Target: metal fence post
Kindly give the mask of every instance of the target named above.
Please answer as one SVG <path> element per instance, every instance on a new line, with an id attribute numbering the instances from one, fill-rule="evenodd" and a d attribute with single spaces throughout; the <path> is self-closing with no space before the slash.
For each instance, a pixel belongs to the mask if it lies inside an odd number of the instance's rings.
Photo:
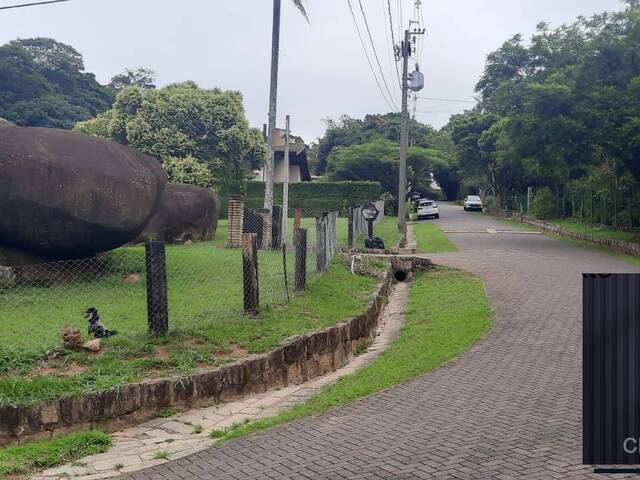
<path id="1" fill-rule="evenodd" d="M 147 301 L 147 310 L 149 333 L 155 336 L 166 335 L 168 331 L 168 312 L 167 281 L 165 251 L 165 244 L 161 241 L 147 241 L 145 245 L 146 269 Z"/>
<path id="2" fill-rule="evenodd" d="M 243 280 L 244 290 L 244 313 L 253 315 L 257 313 L 259 308 L 259 285 L 258 276 L 257 237 L 255 233 L 244 233 L 242 237 Z"/>
<path id="3" fill-rule="evenodd" d="M 306 268 L 307 246 L 307 229 L 296 229 L 294 232 L 295 260 L 295 291 L 303 291 L 306 287 Z"/>

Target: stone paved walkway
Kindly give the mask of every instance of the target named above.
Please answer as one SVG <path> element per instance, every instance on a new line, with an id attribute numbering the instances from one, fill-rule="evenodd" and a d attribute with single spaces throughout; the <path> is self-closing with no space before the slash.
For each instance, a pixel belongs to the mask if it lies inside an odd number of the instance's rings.
<path id="1" fill-rule="evenodd" d="M 77 480 L 94 480 L 115 477 L 172 461 L 207 449 L 214 443 L 209 435 L 211 431 L 228 428 L 235 424 L 275 415 L 280 411 L 301 403 L 324 387 L 370 363 L 396 338 L 404 321 L 404 315 L 408 293 L 408 284 L 401 283 L 395 286 L 384 312 L 373 344 L 362 354 L 354 358 L 347 366 L 301 385 L 292 386 L 252 396 L 242 400 L 206 408 L 197 409 L 168 418 L 157 419 L 136 427 L 112 434 L 114 445 L 108 452 L 84 458 L 73 464 L 50 469 L 33 478 L 41 480 L 59 480 L 73 478 Z M 158 459 L 159 452 L 166 452 L 168 459 Z"/>
<path id="2" fill-rule="evenodd" d="M 442 204 L 440 224 L 449 230 L 473 231 L 450 235 L 461 251 L 431 256 L 435 261 L 477 273 L 484 281 L 496 316 L 494 329 L 466 353 L 436 371 L 354 403 L 257 434 L 134 474 L 131 479 L 501 479 L 558 479 L 609 478 L 592 474 L 590 468 L 581 466 L 581 272 L 636 272 L 640 269 L 603 253 L 541 235 L 500 235 L 505 225 L 484 215 L 462 212 L 462 208 Z"/>

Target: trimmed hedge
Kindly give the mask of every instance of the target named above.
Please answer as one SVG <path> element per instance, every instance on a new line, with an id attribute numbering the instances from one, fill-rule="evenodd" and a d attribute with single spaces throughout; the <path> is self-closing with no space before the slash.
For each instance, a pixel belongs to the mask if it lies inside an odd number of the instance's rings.
<path id="1" fill-rule="evenodd" d="M 368 181 L 353 181 L 331 182 L 316 181 L 308 182 L 293 183 L 289 185 L 289 208 L 299 208 L 317 213 L 332 210 L 337 210 L 346 214 L 346 209 L 350 206 L 379 199 L 382 189 L 380 183 Z M 265 183 L 252 181 L 246 183 L 245 206 L 254 209 L 263 208 Z M 282 184 L 276 184 L 274 190 L 274 205 L 282 204 Z M 227 198 L 221 198 L 222 203 L 221 218 L 227 218 Z"/>

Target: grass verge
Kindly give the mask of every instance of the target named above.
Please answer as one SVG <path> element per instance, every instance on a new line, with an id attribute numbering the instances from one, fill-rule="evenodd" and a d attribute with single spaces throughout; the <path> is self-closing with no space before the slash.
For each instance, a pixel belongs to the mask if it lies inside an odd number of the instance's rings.
<path id="1" fill-rule="evenodd" d="M 611 256 L 621 261 L 631 264 L 640 265 L 640 257 L 637 257 L 619 252 L 613 249 L 586 241 L 564 237 L 555 233 L 538 228 L 534 226 L 511 219 L 508 219 L 493 217 L 497 220 L 509 226 L 525 230 L 540 232 L 546 236 L 550 237 L 582 247 L 597 251 Z"/>
<path id="2" fill-rule="evenodd" d="M 415 223 L 413 226 L 419 251 L 423 253 L 437 253 L 457 251 L 457 247 L 452 243 L 439 226 L 433 223 Z"/>
<path id="3" fill-rule="evenodd" d="M 640 241 L 640 236 L 638 232 L 634 232 L 622 231 L 607 227 L 595 227 L 581 223 L 576 219 L 552 219 L 547 222 L 558 225 L 567 230 L 591 235 L 595 237 L 616 240 L 622 240 L 630 242 L 636 242 Z"/>
<path id="4" fill-rule="evenodd" d="M 6 475 L 25 475 L 35 471 L 53 467 L 61 464 L 70 462 L 89 455 L 105 452 L 111 446 L 111 439 L 107 434 L 99 431 L 90 431 L 86 432 L 75 433 L 49 440 L 29 443 L 22 445 L 4 448 L 0 449 L 0 478 Z"/>
<path id="5" fill-rule="evenodd" d="M 467 349 L 487 332 L 492 323 L 492 315 L 482 282 L 477 278 L 457 270 L 441 267 L 437 267 L 418 276 L 411 287 L 405 324 L 398 339 L 372 364 L 336 382 L 305 402 L 275 416 L 243 425 L 239 425 L 219 433 L 221 440 L 229 440 L 307 416 L 317 414 L 375 393 L 436 369 L 445 362 Z"/>
<path id="6" fill-rule="evenodd" d="M 378 237 L 383 239 L 386 248 L 397 247 L 402 237 L 398 229 L 398 218 L 396 217 L 385 216 L 378 224 L 374 226 L 374 236 Z M 364 247 L 364 238 L 358 242 Z"/>

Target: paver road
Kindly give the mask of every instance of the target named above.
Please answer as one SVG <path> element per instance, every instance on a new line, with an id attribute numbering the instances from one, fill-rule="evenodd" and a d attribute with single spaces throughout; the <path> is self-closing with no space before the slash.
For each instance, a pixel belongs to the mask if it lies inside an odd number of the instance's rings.
<path id="1" fill-rule="evenodd" d="M 304 419 L 132 475 L 136 479 L 418 479 L 599 478 L 581 463 L 581 273 L 586 272 L 634 272 L 640 269 L 604 253 L 540 235 L 490 234 L 485 229 L 502 230 L 505 225 L 484 215 L 463 212 L 461 208 L 443 204 L 440 225 L 449 230 L 473 232 L 449 234 L 461 251 L 431 256 L 435 261 L 474 272 L 485 281 L 497 324 L 487 336 L 464 354 L 436 371 L 347 406 L 316 417 Z"/>

